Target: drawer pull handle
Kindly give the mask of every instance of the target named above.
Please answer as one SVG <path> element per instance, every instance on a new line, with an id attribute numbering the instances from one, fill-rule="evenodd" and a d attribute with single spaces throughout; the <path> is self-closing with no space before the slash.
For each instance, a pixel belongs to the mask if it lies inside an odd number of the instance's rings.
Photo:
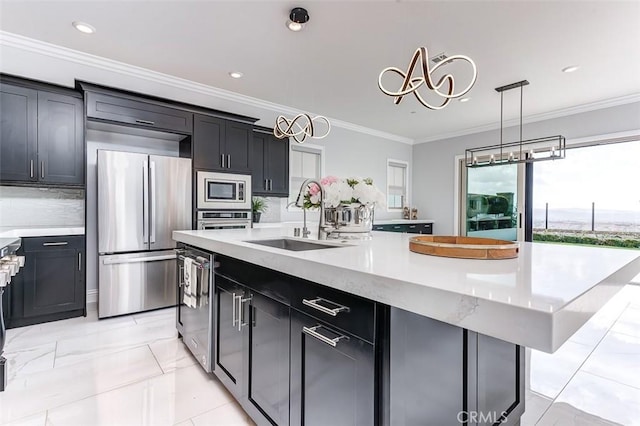
<path id="1" fill-rule="evenodd" d="M 401 226 L 393 226 L 393 229 L 401 229 Z"/>
<path id="2" fill-rule="evenodd" d="M 302 332 L 309 335 L 335 348 L 339 342 L 339 341 L 343 339 L 347 341 L 349 340 L 349 336 L 340 335 L 337 337 L 332 339 L 321 334 L 317 330 L 323 327 L 322 325 L 318 325 L 310 328 L 303 326 Z"/>
<path id="3" fill-rule="evenodd" d="M 304 299 L 302 300 L 303 304 L 307 306 L 311 307 L 324 313 L 335 317 L 341 312 L 349 312 L 349 308 L 327 300 L 322 298 L 317 298 L 312 300 Z M 332 309 L 326 307 L 319 304 L 320 301 L 324 301 L 337 306 L 337 307 Z"/>
<path id="4" fill-rule="evenodd" d="M 135 119 L 136 123 L 143 124 L 151 125 L 155 125 L 155 122 L 153 121 L 139 119 Z"/>
<path id="5" fill-rule="evenodd" d="M 68 245 L 68 242 L 47 242 L 42 244 L 44 245 L 42 246 L 63 246 Z"/>
<path id="6" fill-rule="evenodd" d="M 412 229 L 416 228 L 416 225 L 410 225 L 409 228 Z"/>

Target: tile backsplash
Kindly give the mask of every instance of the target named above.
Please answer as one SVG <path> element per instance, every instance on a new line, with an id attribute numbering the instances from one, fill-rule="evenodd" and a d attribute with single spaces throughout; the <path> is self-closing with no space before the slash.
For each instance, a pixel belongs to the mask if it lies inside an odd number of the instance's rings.
<path id="1" fill-rule="evenodd" d="M 78 189 L 44 188 L 9 186 L 0 186 L 0 227 L 61 226 L 84 226 L 84 190 Z"/>

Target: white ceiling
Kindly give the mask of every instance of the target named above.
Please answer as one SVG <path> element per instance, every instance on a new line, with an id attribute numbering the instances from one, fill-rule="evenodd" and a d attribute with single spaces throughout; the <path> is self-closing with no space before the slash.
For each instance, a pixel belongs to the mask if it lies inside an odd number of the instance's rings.
<path id="1" fill-rule="evenodd" d="M 524 115 L 530 116 L 623 97 L 637 100 L 640 95 L 640 1 L 602 1 L 418 2 L 368 1 L 94 1 L 0 1 L 0 29 L 235 92 L 420 141 L 500 122 L 499 95 L 493 88 L 526 79 L 532 84 L 524 89 Z M 424 109 L 411 94 L 398 106 L 377 88 L 378 73 L 390 65 L 405 70 L 413 53 L 418 46 L 426 46 L 431 55 L 442 52 L 467 55 L 477 63 L 478 81 L 468 94 L 471 99 L 467 104 L 454 101 L 441 111 Z M 295 34 L 284 27 L 291 7 L 302 6 L 308 9 L 311 20 L 303 31 Z M 519 91 L 505 92 L 505 120 L 519 115 Z M 70 24 L 79 19 L 98 28 L 94 35 L 79 34 Z M 458 69 L 456 88 L 466 85 L 467 70 Z M 561 73 L 563 67 L 578 64 L 581 69 L 571 74 Z M 228 71 L 243 71 L 243 79 L 230 79 Z M 400 88 L 400 78 L 388 83 L 391 89 Z"/>

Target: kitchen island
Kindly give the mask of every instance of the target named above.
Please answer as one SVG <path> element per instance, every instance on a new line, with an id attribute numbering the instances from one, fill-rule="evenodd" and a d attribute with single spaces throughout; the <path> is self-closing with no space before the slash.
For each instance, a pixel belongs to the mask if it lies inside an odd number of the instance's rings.
<path id="1" fill-rule="evenodd" d="M 215 286 L 237 285 L 228 295 L 234 310 L 224 308 L 219 297 L 213 305 L 217 358 L 228 353 L 228 336 L 221 328 L 227 316 L 233 317 L 229 325 L 249 334 L 233 344 L 236 353 L 246 346 L 246 361 L 232 360 L 244 379 L 228 374 L 231 370 L 217 362 L 214 371 L 258 423 L 297 424 L 406 424 L 491 424 L 505 420 L 515 425 L 524 410 L 524 346 L 553 353 L 640 270 L 640 252 L 522 242 L 518 259 L 488 261 L 439 258 L 409 252 L 407 234 L 374 232 L 371 241 L 327 241 L 336 248 L 301 251 L 292 251 L 256 244 L 251 240 L 279 239 L 290 229 L 271 228 L 250 230 L 173 232 L 177 241 L 212 252 L 216 263 Z M 269 367 L 262 369 L 253 357 L 261 354 Z M 258 332 L 268 322 L 267 333 Z"/>

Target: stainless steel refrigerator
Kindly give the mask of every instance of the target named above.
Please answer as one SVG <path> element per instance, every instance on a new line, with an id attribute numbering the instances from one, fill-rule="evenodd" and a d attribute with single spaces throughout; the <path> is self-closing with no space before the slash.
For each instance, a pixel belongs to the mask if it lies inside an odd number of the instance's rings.
<path id="1" fill-rule="evenodd" d="M 98 285 L 99 291 L 98 316 L 102 318 L 176 305 L 176 265 L 172 230 L 192 229 L 192 190 L 191 159 L 189 159 L 125 152 L 98 150 L 98 236 L 99 270 Z"/>

